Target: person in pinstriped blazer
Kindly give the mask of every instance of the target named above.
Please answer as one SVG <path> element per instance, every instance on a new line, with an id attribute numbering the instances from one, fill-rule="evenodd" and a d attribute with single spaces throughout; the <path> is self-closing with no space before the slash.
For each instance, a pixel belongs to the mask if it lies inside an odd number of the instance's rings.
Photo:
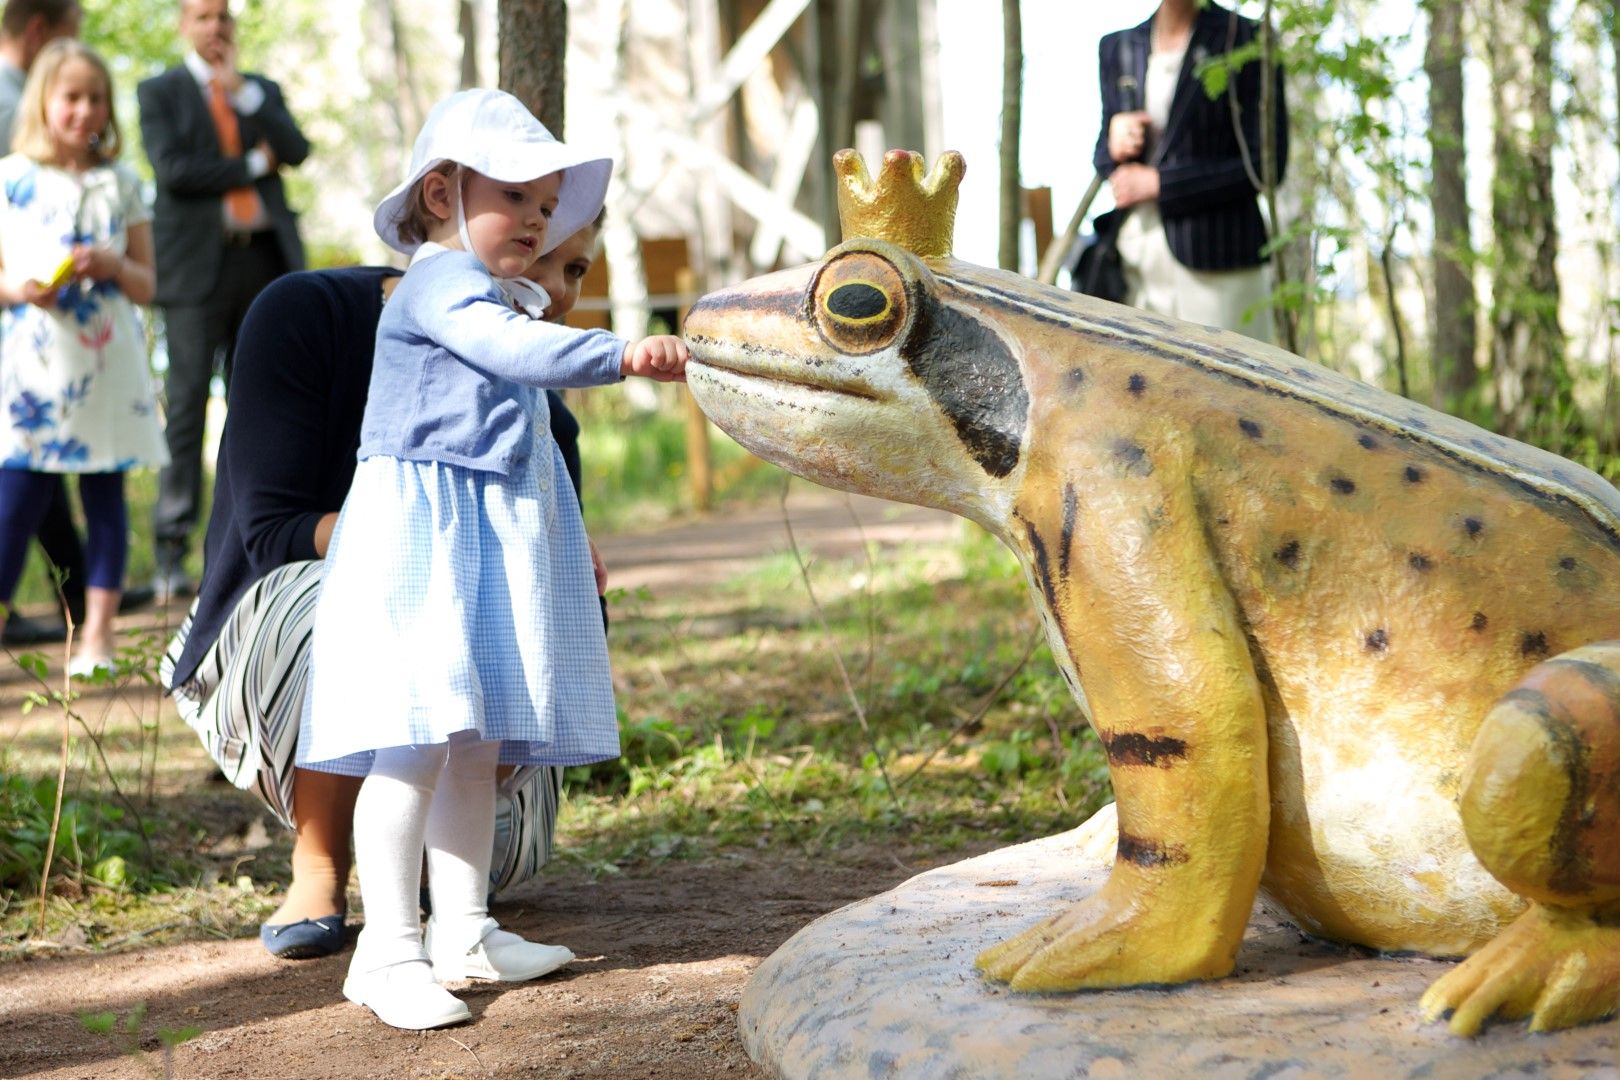
<path id="1" fill-rule="evenodd" d="M 1153 16 L 1138 26 L 1104 36 L 1100 46 L 1102 125 L 1094 155 L 1096 167 L 1109 181 L 1116 207 L 1130 210 L 1117 241 L 1126 272 L 1129 304 L 1158 313 L 1241 331 L 1264 341 L 1271 338 L 1270 287 L 1262 251 L 1269 235 L 1257 201 L 1261 168 L 1261 74 L 1259 61 L 1246 62 L 1232 77 L 1226 92 L 1210 100 L 1195 72 L 1206 61 L 1250 44 L 1260 31 L 1256 23 L 1212 2 L 1163 0 Z M 1277 179 L 1280 183 L 1287 157 L 1287 119 L 1280 68 L 1274 70 L 1274 144 Z"/>

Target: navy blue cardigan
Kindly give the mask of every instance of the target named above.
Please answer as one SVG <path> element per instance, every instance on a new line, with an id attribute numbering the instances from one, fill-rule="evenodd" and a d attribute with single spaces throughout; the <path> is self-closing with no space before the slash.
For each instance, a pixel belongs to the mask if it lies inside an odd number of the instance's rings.
<path id="1" fill-rule="evenodd" d="M 376 330 L 383 308 L 382 283 L 399 272 L 378 266 L 292 273 L 279 278 L 259 294 L 246 315 L 237 342 L 205 548 L 205 563 L 189 636 L 174 670 L 175 685 L 189 680 L 242 595 L 258 578 L 287 563 L 318 558 L 313 539 L 319 518 L 340 508 L 352 482 L 372 364 Z M 548 395 L 552 408 L 552 430 L 564 453 L 576 491 L 579 485 L 578 424 L 555 395 Z"/>
<path id="2" fill-rule="evenodd" d="M 1211 100 L 1192 73 L 1201 60 L 1226 53 L 1230 34 L 1233 49 L 1240 49 L 1257 37 L 1258 25 L 1211 2 L 1198 11 L 1162 139 L 1165 147 L 1159 163 L 1160 191 L 1158 203 L 1171 252 L 1184 266 L 1205 272 L 1259 266 L 1267 234 L 1234 125 L 1228 91 Z M 1099 62 L 1102 98 L 1102 125 L 1094 152 L 1095 167 L 1106 178 L 1116 167 L 1107 150 L 1108 125 L 1115 113 L 1141 109 L 1152 18 L 1138 26 L 1102 37 Z M 1256 177 L 1261 171 L 1260 65 L 1257 58 L 1243 65 L 1234 81 L 1242 131 Z M 1281 67 L 1274 69 L 1275 142 L 1278 183 L 1282 180 L 1288 153 L 1288 133 Z M 1144 156 L 1150 161 L 1155 149 L 1150 144 Z"/>

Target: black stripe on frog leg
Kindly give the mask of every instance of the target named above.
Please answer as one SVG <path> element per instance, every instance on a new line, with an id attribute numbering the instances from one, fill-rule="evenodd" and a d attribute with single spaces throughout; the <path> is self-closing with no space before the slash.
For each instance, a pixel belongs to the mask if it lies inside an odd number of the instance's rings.
<path id="1" fill-rule="evenodd" d="M 1068 641 L 1064 619 L 1059 600 L 1059 590 L 1052 576 L 1051 557 L 1044 538 L 1037 526 L 1016 510 L 1013 516 L 1024 525 L 1030 552 L 1034 560 L 1036 582 L 1044 599 L 1046 608 L 1055 622 L 1060 637 Z M 1065 574 L 1067 566 L 1067 544 L 1062 562 Z"/>
<path id="2" fill-rule="evenodd" d="M 1143 867 L 1172 866 L 1187 863 L 1189 856 L 1181 844 L 1168 844 L 1135 836 L 1121 830 L 1118 836 L 1117 859 Z"/>
<path id="3" fill-rule="evenodd" d="M 1077 492 L 1072 482 L 1066 482 L 1063 489 L 1062 522 L 1060 537 L 1061 549 L 1059 555 L 1059 574 L 1066 581 L 1069 577 L 1073 535 L 1077 513 Z"/>
<path id="4" fill-rule="evenodd" d="M 995 478 L 1007 477 L 1018 464 L 1029 412 L 1029 395 L 1016 357 L 997 333 L 973 318 L 916 290 L 912 295 L 919 306 L 913 327 L 900 353 L 951 422 L 961 443 L 982 469 Z"/>
<path id="5" fill-rule="evenodd" d="M 1590 749 L 1580 732 L 1564 713 L 1562 705 L 1537 690 L 1520 686 L 1501 698 L 1498 705 L 1510 702 L 1535 720 L 1553 746 L 1569 784 L 1561 811 L 1548 839 L 1552 870 L 1547 885 L 1558 892 L 1576 894 L 1589 886 L 1591 868 L 1580 841 L 1585 821 L 1584 811 L 1591 795 Z"/>
<path id="6" fill-rule="evenodd" d="M 1167 768 L 1187 756 L 1187 744 L 1184 740 L 1168 736 L 1156 736 L 1134 731 L 1101 733 L 1100 738 L 1104 745 L 1110 764 L 1122 766 L 1146 766 Z"/>
<path id="7" fill-rule="evenodd" d="M 1567 671 L 1576 676 L 1607 703 L 1610 717 L 1620 723 L 1620 673 L 1593 661 L 1578 659 L 1565 655 L 1548 660 L 1548 665 Z"/>

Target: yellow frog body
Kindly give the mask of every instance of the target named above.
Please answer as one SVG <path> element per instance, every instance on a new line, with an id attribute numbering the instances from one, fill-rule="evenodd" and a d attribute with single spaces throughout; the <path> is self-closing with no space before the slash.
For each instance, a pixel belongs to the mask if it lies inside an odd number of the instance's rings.
<path id="1" fill-rule="evenodd" d="M 1133 311 L 955 260 L 927 239 L 930 191 L 916 157 L 894 153 L 879 188 L 910 168 L 911 201 L 897 208 L 841 155 L 849 191 L 868 182 L 866 214 L 821 261 L 708 295 L 689 313 L 690 389 L 711 419 L 756 454 L 825 485 L 951 510 L 977 522 L 1010 546 L 1024 566 L 1063 672 L 1107 750 L 1120 828 L 1115 866 L 1104 889 L 979 957 L 980 968 L 1018 989 L 1052 990 L 1179 982 L 1229 974 L 1260 887 L 1310 932 L 1379 949 L 1475 956 L 1431 988 L 1423 1007 L 1468 1034 L 1495 1011 L 1550 1028 L 1602 1017 L 1620 1005 L 1620 641 L 1620 559 L 1620 492 L 1590 471 L 1248 339 Z"/>

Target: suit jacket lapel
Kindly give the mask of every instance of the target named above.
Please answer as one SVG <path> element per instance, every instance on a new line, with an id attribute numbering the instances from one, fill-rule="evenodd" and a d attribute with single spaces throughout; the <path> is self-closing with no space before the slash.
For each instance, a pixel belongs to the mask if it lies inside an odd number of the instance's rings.
<path id="1" fill-rule="evenodd" d="M 1209 3 L 1198 12 L 1183 61 L 1165 130 L 1158 145 L 1165 147 L 1173 145 L 1195 96 L 1204 94 L 1202 82 L 1195 76 L 1196 68 L 1209 58 L 1226 52 L 1224 30 L 1229 12 L 1213 3 Z"/>
<path id="2" fill-rule="evenodd" d="M 1136 111 L 1145 107 L 1144 91 L 1152 22 L 1152 18 L 1125 32 L 1121 40 L 1122 54 L 1120 61 L 1121 74 L 1118 89 L 1122 111 Z"/>

